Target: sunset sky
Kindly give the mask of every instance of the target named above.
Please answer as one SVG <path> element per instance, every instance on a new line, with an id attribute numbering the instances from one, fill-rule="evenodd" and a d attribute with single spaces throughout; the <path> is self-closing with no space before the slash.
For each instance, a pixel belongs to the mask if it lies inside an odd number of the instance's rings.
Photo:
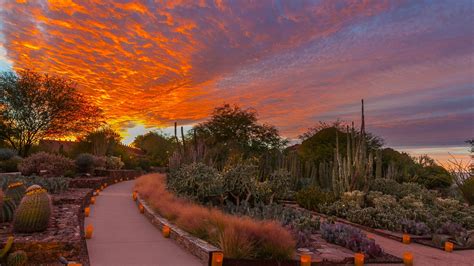
<path id="1" fill-rule="evenodd" d="M 450 152 L 466 159 L 468 152 L 464 140 L 474 137 L 474 13 L 472 0 L 434 1 L 368 1 L 296 1 L 243 1 L 112 1 L 92 0 L 18 1 L 0 0 L 0 70 L 26 68 L 61 75 L 76 81 L 81 91 L 92 98 L 105 112 L 109 122 L 123 131 L 128 143 L 136 135 L 156 127 L 169 127 L 175 121 L 182 125 L 191 125 L 208 117 L 212 108 L 225 102 L 256 108 L 261 120 L 278 127 L 284 136 L 294 138 L 319 121 L 333 121 L 338 118 L 359 123 L 360 99 L 366 100 L 366 121 L 368 130 L 383 137 L 387 144 L 414 154 L 428 153 L 444 161 Z"/>

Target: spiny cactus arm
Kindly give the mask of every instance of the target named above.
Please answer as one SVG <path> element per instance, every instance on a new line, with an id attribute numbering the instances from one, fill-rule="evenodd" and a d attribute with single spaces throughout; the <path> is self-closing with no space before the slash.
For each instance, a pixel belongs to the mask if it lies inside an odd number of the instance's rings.
<path id="1" fill-rule="evenodd" d="M 9 236 L 7 240 L 6 245 L 4 247 L 0 252 L 0 258 L 3 258 L 8 252 L 12 246 L 14 239 L 14 237 L 13 236 Z"/>

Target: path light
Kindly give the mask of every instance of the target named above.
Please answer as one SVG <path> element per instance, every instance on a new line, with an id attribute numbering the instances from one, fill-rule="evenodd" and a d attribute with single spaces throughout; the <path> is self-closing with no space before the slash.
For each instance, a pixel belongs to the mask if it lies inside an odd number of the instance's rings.
<path id="1" fill-rule="evenodd" d="M 88 225 L 86 228 L 85 232 L 86 238 L 87 239 L 91 239 L 92 237 L 93 231 L 93 227 L 92 225 Z"/>
<path id="2" fill-rule="evenodd" d="M 92 205 L 95 204 L 95 200 L 96 202 L 95 197 L 91 197 L 90 201 L 90 205 L 91 203 Z"/>
<path id="3" fill-rule="evenodd" d="M 413 266 L 413 254 L 410 252 L 404 252 L 403 255 L 403 259 L 404 265 L 409 266 Z"/>
<path id="4" fill-rule="evenodd" d="M 165 225 L 163 225 L 162 230 L 162 234 L 165 238 L 169 238 L 170 234 L 170 230 L 171 231 L 169 226 Z"/>
<path id="5" fill-rule="evenodd" d="M 309 254 L 302 254 L 300 257 L 300 265 L 303 266 L 311 266 L 311 255 Z"/>
<path id="6" fill-rule="evenodd" d="M 362 253 L 355 253 L 354 258 L 354 262 L 355 266 L 363 266 L 364 264 L 364 254 Z"/>
<path id="7" fill-rule="evenodd" d="M 448 252 L 452 252 L 454 247 L 454 244 L 452 242 L 446 241 L 445 244 L 445 251 Z"/>
<path id="8" fill-rule="evenodd" d="M 144 206 L 140 203 L 138 207 L 141 214 L 142 213 L 143 215 L 144 211 Z"/>
<path id="9" fill-rule="evenodd" d="M 90 212 L 90 208 L 88 207 L 87 206 L 84 210 L 84 213 L 86 217 L 89 217 Z"/>
<path id="10" fill-rule="evenodd" d="M 100 190 L 98 188 L 96 191 L 96 196 L 100 196 L 99 195 Z"/>
<path id="11" fill-rule="evenodd" d="M 132 196 L 133 200 L 136 201 L 137 199 L 137 191 L 133 191 Z"/>
<path id="12" fill-rule="evenodd" d="M 221 252 L 212 252 L 211 262 L 211 266 L 222 266 L 223 264 L 224 254 Z"/>
<path id="13" fill-rule="evenodd" d="M 402 239 L 403 244 L 410 244 L 411 240 L 410 239 L 410 235 L 408 234 L 403 234 Z"/>
<path id="14" fill-rule="evenodd" d="M 374 240 L 374 238 L 372 234 L 367 234 L 367 238 L 371 240 Z"/>
<path id="15" fill-rule="evenodd" d="M 83 264 L 74 262 L 70 262 L 66 265 L 69 266 L 83 266 L 81 265 Z"/>

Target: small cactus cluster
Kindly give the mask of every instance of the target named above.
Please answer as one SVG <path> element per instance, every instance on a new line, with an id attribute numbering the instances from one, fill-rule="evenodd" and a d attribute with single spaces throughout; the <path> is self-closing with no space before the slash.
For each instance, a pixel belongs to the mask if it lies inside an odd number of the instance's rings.
<path id="1" fill-rule="evenodd" d="M 18 205 L 23 197 L 26 191 L 26 188 L 22 182 L 17 182 L 9 185 L 5 193 L 5 196 L 8 198 L 12 198 L 15 203 L 15 205 Z"/>
<path id="2" fill-rule="evenodd" d="M 7 266 L 22 266 L 27 265 L 28 259 L 26 252 L 22 250 L 19 250 L 12 253 L 10 253 L 7 259 Z"/>
<path id="3" fill-rule="evenodd" d="M 41 187 L 37 185 L 33 185 L 28 188 L 25 195 L 21 201 L 19 205 L 14 218 L 13 225 L 14 231 L 22 233 L 29 233 L 33 232 L 44 231 L 47 227 L 49 223 L 50 217 L 52 212 L 51 205 L 51 200 L 46 190 Z"/>

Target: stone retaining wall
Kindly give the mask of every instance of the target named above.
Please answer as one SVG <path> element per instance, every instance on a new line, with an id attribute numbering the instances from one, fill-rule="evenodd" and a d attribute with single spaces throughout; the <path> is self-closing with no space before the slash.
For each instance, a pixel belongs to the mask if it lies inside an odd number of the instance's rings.
<path id="1" fill-rule="evenodd" d="M 193 236 L 179 228 L 166 219 L 161 216 L 156 212 L 142 199 L 138 195 L 138 198 L 136 202 L 137 206 L 141 203 L 144 207 L 144 215 L 157 229 L 161 231 L 164 225 L 170 226 L 170 238 L 174 240 L 182 247 L 200 259 L 203 265 L 210 265 L 211 260 L 211 256 L 213 252 L 220 252 L 221 250 L 214 246 L 199 238 Z"/>

